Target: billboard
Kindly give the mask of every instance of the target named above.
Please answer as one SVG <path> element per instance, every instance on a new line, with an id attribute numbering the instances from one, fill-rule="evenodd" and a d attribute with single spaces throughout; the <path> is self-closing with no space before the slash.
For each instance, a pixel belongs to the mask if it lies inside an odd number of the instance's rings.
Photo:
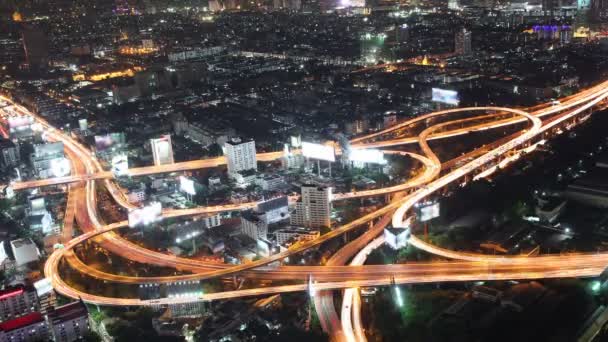
<path id="1" fill-rule="evenodd" d="M 384 231 L 384 235 L 385 241 L 391 248 L 396 249 L 407 247 L 407 243 L 410 235 L 410 230 L 408 229 L 386 228 Z"/>
<path id="2" fill-rule="evenodd" d="M 8 121 L 9 129 L 13 131 L 14 130 L 21 130 L 27 128 L 32 124 L 33 124 L 33 118 L 29 116 L 13 116 L 8 118 Z"/>
<path id="3" fill-rule="evenodd" d="M 441 89 L 439 88 L 432 88 L 432 101 L 454 105 L 458 105 L 460 101 L 458 96 L 458 92 L 457 91 Z"/>
<path id="4" fill-rule="evenodd" d="M 335 154 L 334 147 L 330 146 L 312 143 L 306 142 L 301 142 L 302 150 L 302 155 L 308 158 L 323 160 L 331 162 L 335 162 Z"/>
<path id="5" fill-rule="evenodd" d="M 271 249 L 269 241 L 260 239 L 257 239 L 256 242 L 257 248 L 257 252 L 258 256 L 263 257 L 269 257 L 270 255 L 270 251 Z"/>
<path id="6" fill-rule="evenodd" d="M 79 119 L 78 121 L 79 125 L 79 129 L 82 131 L 84 131 L 88 130 L 88 123 L 87 119 Z"/>
<path id="7" fill-rule="evenodd" d="M 126 155 L 124 154 L 117 154 L 119 155 L 115 155 L 112 159 L 112 170 L 113 174 L 117 177 L 128 175 L 129 166 L 128 165 L 128 159 Z"/>
<path id="8" fill-rule="evenodd" d="M 71 170 L 71 166 L 70 161 L 66 158 L 55 158 L 50 161 L 50 166 L 52 174 L 55 177 L 62 177 L 67 176 L 70 174 Z"/>
<path id="9" fill-rule="evenodd" d="M 384 165 L 388 162 L 384 158 L 384 154 L 382 151 L 375 149 L 352 149 L 349 154 L 349 159 L 354 162 L 371 163 Z"/>
<path id="10" fill-rule="evenodd" d="M 174 163 L 172 146 L 171 137 L 170 135 L 165 135 L 157 139 L 150 139 L 152 151 L 154 163 L 156 166 Z"/>
<path id="11" fill-rule="evenodd" d="M 124 133 L 110 133 L 108 134 L 94 137 L 96 150 L 100 152 L 104 151 L 113 147 L 118 147 L 125 144 L 126 140 Z"/>
<path id="12" fill-rule="evenodd" d="M 35 198 L 30 198 L 30 206 L 31 214 L 33 215 L 37 215 L 46 212 L 46 207 L 45 198 L 43 197 L 33 197 Z"/>
<path id="13" fill-rule="evenodd" d="M 427 202 L 429 203 L 424 203 L 417 206 L 417 214 L 419 222 L 425 222 L 440 216 L 440 204 L 437 202 Z"/>
<path id="14" fill-rule="evenodd" d="M 179 179 L 180 187 L 180 191 L 190 195 L 194 195 L 196 194 L 194 181 L 183 176 L 180 176 Z"/>
<path id="15" fill-rule="evenodd" d="M 141 208 L 135 209 L 130 211 L 128 215 L 129 226 L 131 227 L 144 226 L 149 225 L 162 219 L 162 207 L 160 202 L 153 202 L 148 205 Z"/>
<path id="16" fill-rule="evenodd" d="M 291 136 L 290 139 L 291 146 L 295 148 L 300 147 L 302 142 L 300 136 Z"/>

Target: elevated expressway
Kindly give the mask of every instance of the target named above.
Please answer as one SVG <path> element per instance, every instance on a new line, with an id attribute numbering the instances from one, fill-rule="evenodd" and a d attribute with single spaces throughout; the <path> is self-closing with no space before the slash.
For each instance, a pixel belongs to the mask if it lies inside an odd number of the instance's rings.
<path id="1" fill-rule="evenodd" d="M 548 256 L 536 257 L 532 263 L 529 258 L 482 258 L 464 261 L 421 264 L 367 266 L 311 266 L 297 267 L 292 271 L 287 267 L 260 271 L 269 274 L 273 272 L 291 274 L 292 279 L 302 279 L 311 275 L 316 282 L 313 286 L 317 290 L 348 288 L 396 283 L 409 283 L 443 281 L 507 279 L 524 279 L 575 276 L 587 276 L 599 274 L 608 262 L 608 256 L 600 254 L 572 256 Z M 501 157 L 504 153 L 528 142 L 552 127 L 593 107 L 606 97 L 606 83 L 592 91 L 586 91 L 562 105 L 549 107 L 536 115 L 531 115 L 523 111 L 493 107 L 469 109 L 513 112 L 531 122 L 531 126 L 513 139 L 418 189 L 404 198 L 395 200 L 385 207 L 339 228 L 312 242 L 301 244 L 292 250 L 253 263 L 231 267 L 219 266 L 217 270 L 196 275 L 199 280 L 246 271 L 262 267 L 267 264 L 308 249 L 376 218 L 395 212 L 392 217 L 393 227 L 406 226 L 406 214 L 412 205 L 441 188 Z M 125 225 L 120 223 L 103 226 L 97 221 L 93 206 L 87 205 L 88 217 L 97 228 L 74 239 L 51 255 L 45 266 L 45 274 L 50 277 L 56 289 L 65 295 L 99 304 L 112 305 L 155 305 L 194 300 L 194 298 L 169 298 L 151 301 L 123 298 L 109 298 L 83 293 L 70 287 L 58 276 L 57 267 L 60 259 L 77 244 Z M 299 284 L 207 294 L 195 300 L 210 300 L 276 293 L 307 290 L 309 284 Z M 570 111 L 558 120 L 552 121 L 551 127 L 545 128 L 538 116 Z M 434 160 L 433 175 L 439 175 L 432 152 L 424 142 L 421 146 L 429 160 Z M 87 180 L 87 203 L 94 203 L 94 182 Z M 195 266 L 200 262 L 192 261 L 186 266 Z M 458 252 L 449 257 L 463 258 Z M 147 282 L 146 278 L 138 278 L 139 282 Z M 175 261 L 175 267 L 184 266 Z M 177 212 L 166 214 L 180 216 Z M 580 108 L 569 110 L 580 104 Z M 494 126 L 485 124 L 486 129 Z M 439 115 L 447 115 L 450 111 Z"/>

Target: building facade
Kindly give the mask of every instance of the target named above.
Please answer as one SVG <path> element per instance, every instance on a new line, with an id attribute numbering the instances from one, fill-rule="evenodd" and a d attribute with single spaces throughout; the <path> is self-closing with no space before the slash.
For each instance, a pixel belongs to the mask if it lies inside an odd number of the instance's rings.
<path id="1" fill-rule="evenodd" d="M 308 227 L 331 227 L 331 217 L 332 203 L 331 205 L 332 188 L 328 187 L 313 185 L 303 185 L 301 188 L 301 199 L 296 203 L 295 210 L 290 217 L 290 221 L 292 225 Z"/>
<path id="2" fill-rule="evenodd" d="M 53 337 L 56 342 L 70 342 L 82 339 L 86 333 L 88 333 L 90 329 L 88 314 L 88 310 L 83 302 L 79 301 L 64 305 L 48 312 L 48 320 Z"/>
<path id="3" fill-rule="evenodd" d="M 1 291 L 0 292 L 0 321 L 2 322 L 17 318 L 17 317 L 29 314 L 38 311 L 39 307 L 38 301 L 35 289 L 21 285 L 17 285 L 19 286 L 9 287 Z"/>
<path id="4" fill-rule="evenodd" d="M 250 170 L 257 170 L 257 163 L 255 141 L 252 140 L 244 141 L 240 139 L 233 139 L 225 143 L 224 147 L 225 149 L 225 154 L 227 161 L 228 174 L 232 177 L 239 172 Z"/>

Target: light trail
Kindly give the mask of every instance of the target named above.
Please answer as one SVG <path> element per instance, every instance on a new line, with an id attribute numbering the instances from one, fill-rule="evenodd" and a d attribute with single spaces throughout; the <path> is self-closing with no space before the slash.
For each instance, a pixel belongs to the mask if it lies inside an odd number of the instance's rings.
<path id="1" fill-rule="evenodd" d="M 546 263 L 541 265 L 531 265 L 522 258 L 515 258 L 511 263 L 496 263 L 481 265 L 482 270 L 478 269 L 481 263 L 477 262 L 465 266 L 453 262 L 441 267 L 427 267 L 423 269 L 427 276 L 421 276 L 423 264 L 415 270 L 413 274 L 408 274 L 406 269 L 383 268 L 375 273 L 368 265 L 357 271 L 351 268 L 337 271 L 345 279 L 354 279 L 361 275 L 362 280 L 337 281 L 316 283 L 315 288 L 319 290 L 337 288 L 378 285 L 386 284 L 386 279 L 382 280 L 377 277 L 387 277 L 386 272 L 396 273 L 395 282 L 409 283 L 435 281 L 454 281 L 467 279 L 489 277 L 493 279 L 500 279 L 506 277 L 521 279 L 531 279 L 535 277 L 546 277 L 579 276 L 591 275 L 606 264 L 606 256 L 597 260 L 595 256 L 585 255 L 565 258 L 549 259 L 535 259 L 535 261 Z M 507 151 L 535 137 L 538 133 L 536 118 L 524 112 L 518 112 L 534 123 L 532 128 L 520 136 L 446 175 L 431 183 L 432 187 L 427 186 L 420 189 L 405 199 L 393 202 L 372 215 L 367 215 L 335 230 L 335 236 L 351 229 L 353 225 L 359 225 L 396 209 L 396 213 L 393 217 L 393 223 L 398 222 L 403 224 L 406 207 L 411 207 L 412 198 L 422 198 L 431 193 L 430 189 L 438 189 L 440 183 L 450 184 L 446 179 L 452 178 L 457 179 L 491 161 L 502 152 Z M 284 287 L 278 287 L 237 291 L 214 294 L 210 294 L 201 300 L 209 300 L 267 293 L 277 293 L 294 290 L 303 284 Z M 45 275 L 50 274 L 54 285 L 58 286 L 59 292 L 83 294 L 66 285 L 52 268 L 46 273 L 47 266 L 51 267 L 54 261 L 45 264 Z M 259 264 L 254 263 L 216 272 L 211 272 L 205 276 L 210 277 L 244 271 L 261 266 L 272 261 L 262 260 Z M 108 299 L 92 295 L 84 294 L 93 302 L 104 303 L 112 305 L 112 301 L 121 303 L 115 305 L 133 305 L 124 303 L 131 300 L 114 298 Z M 556 113 L 575 106 L 574 102 L 587 102 L 590 98 L 578 98 L 567 105 L 571 107 L 560 106 L 549 110 Z M 94 203 L 94 185 L 93 181 L 87 181 L 87 203 Z M 322 242 L 306 244 L 296 250 L 288 253 L 296 253 L 317 245 Z M 96 221 L 93 205 L 86 205 L 90 220 Z M 600 92 L 589 96 L 600 99 L 596 103 L 602 100 L 606 95 Z M 52 257 L 58 263 L 63 253 L 53 253 Z M 322 267 L 324 273 L 333 269 Z M 278 255 L 275 259 L 281 259 L 286 256 Z M 557 125 L 561 121 L 553 121 L 553 126 Z M 93 222 L 96 226 L 101 227 L 100 222 Z M 146 301 L 145 305 L 157 305 Z M 574 112 L 569 117 L 579 114 Z M 590 108 L 595 104 L 591 104 L 586 108 Z M 311 268 L 309 272 L 317 272 Z M 583 267 L 586 262 L 589 267 Z M 457 273 L 450 274 L 451 270 Z M 333 238 L 333 235 L 325 239 Z M 572 267 L 574 263 L 577 268 Z M 381 265 L 385 267 L 392 265 Z"/>

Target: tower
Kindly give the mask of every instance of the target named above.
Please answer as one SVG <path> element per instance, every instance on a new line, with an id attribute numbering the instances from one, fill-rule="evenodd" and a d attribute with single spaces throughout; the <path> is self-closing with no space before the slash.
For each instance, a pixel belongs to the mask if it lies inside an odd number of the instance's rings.
<path id="1" fill-rule="evenodd" d="M 464 28 L 456 32 L 455 37 L 455 47 L 454 51 L 456 55 L 468 55 L 472 53 L 471 32 Z"/>

